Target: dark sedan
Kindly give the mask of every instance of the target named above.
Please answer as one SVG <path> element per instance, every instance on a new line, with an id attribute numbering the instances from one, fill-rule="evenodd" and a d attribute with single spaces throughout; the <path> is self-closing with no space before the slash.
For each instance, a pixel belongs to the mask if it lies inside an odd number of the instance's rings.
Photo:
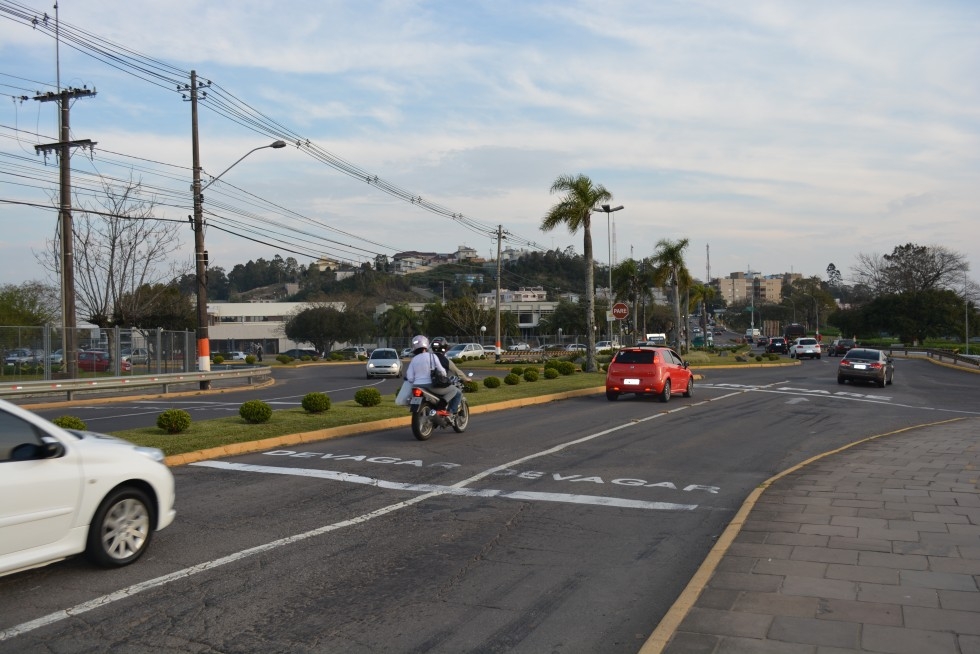
<path id="1" fill-rule="evenodd" d="M 883 388 L 887 384 L 893 384 L 894 368 L 892 358 L 880 350 L 861 348 L 853 348 L 846 353 L 839 363 L 837 379 L 839 384 L 843 384 L 847 381 L 855 382 L 860 381 L 872 382 Z"/>
<path id="2" fill-rule="evenodd" d="M 788 344 L 785 338 L 781 337 L 772 337 L 766 347 L 766 353 L 777 353 L 788 354 Z"/>

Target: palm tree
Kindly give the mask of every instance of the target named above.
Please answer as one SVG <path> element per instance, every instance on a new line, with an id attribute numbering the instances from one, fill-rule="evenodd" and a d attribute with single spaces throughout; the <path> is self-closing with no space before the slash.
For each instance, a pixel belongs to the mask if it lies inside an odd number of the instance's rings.
<path id="1" fill-rule="evenodd" d="M 653 259 L 657 270 L 656 277 L 659 284 L 663 285 L 670 284 L 672 290 L 674 310 L 674 348 L 680 351 L 681 316 L 680 303 L 680 289 L 690 284 L 692 279 L 684 261 L 683 252 L 689 244 L 686 238 L 675 242 L 668 239 L 662 239 L 658 241 Z"/>
<path id="2" fill-rule="evenodd" d="M 632 321 L 635 339 L 642 340 L 641 336 L 645 322 L 641 318 L 640 305 L 641 299 L 645 300 L 650 286 L 654 285 L 654 269 L 649 259 L 638 261 L 632 258 L 623 261 L 615 267 L 612 272 L 615 297 L 624 299 L 632 303 Z"/>
<path id="3" fill-rule="evenodd" d="M 587 304 L 585 313 L 587 343 L 585 371 L 594 373 L 597 369 L 595 353 L 595 318 L 594 314 L 595 300 L 593 252 L 591 229 L 591 215 L 600 203 L 612 201 L 613 195 L 602 185 L 594 185 L 588 176 L 581 174 L 575 177 L 568 175 L 559 176 L 552 185 L 550 192 L 564 194 L 559 202 L 552 207 L 542 221 L 541 230 L 548 231 L 563 223 L 573 235 L 581 228 L 584 233 L 584 245 L 583 250 L 586 263 L 586 294 Z"/>

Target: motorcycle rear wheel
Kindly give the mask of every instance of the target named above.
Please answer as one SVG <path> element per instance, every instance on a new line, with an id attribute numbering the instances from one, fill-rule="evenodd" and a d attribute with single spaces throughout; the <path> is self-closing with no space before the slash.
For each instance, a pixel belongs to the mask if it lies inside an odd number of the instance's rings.
<path id="1" fill-rule="evenodd" d="M 464 432 L 468 425 L 469 419 L 469 412 L 468 405 L 465 399 L 461 403 L 459 410 L 456 415 L 455 421 L 453 424 L 453 428 L 456 433 L 460 433 Z"/>
<path id="2" fill-rule="evenodd" d="M 420 407 L 418 411 L 412 414 L 412 422 L 411 420 L 412 431 L 416 439 L 423 441 L 428 440 L 431 436 L 434 430 L 434 425 L 427 413 L 427 407 Z"/>

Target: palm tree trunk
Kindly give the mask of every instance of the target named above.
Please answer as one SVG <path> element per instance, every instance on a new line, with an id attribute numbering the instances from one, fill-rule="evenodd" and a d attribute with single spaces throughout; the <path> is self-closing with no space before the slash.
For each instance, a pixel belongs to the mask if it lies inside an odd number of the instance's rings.
<path id="1" fill-rule="evenodd" d="M 673 274 L 672 286 L 675 320 L 674 347 L 679 353 L 681 349 L 680 346 L 681 330 L 681 316 L 678 278 L 676 268 Z"/>
<path id="2" fill-rule="evenodd" d="M 594 273 L 593 251 L 590 216 L 587 214 L 584 221 L 584 256 L 586 264 L 586 336 L 587 344 L 585 372 L 595 372 L 597 368 L 596 363 L 595 340 L 595 296 Z"/>

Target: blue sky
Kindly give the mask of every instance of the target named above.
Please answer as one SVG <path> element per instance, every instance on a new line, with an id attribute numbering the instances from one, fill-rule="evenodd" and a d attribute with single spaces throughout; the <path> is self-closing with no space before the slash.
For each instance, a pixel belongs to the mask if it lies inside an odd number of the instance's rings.
<path id="1" fill-rule="evenodd" d="M 470 228 L 390 195 L 316 160 L 300 147 L 254 152 L 207 191 L 206 199 L 249 214 L 245 220 L 303 254 L 209 228 L 206 241 L 212 264 L 229 269 L 250 259 L 294 256 L 304 266 L 313 251 L 352 260 L 409 249 L 448 252 L 466 244 L 489 258 L 496 244 L 482 229 L 500 224 L 519 242 L 583 251 L 581 234 L 539 231 L 541 219 L 557 198 L 548 192 L 557 175 L 584 173 L 608 189 L 625 209 L 615 214 L 615 259 L 649 256 L 660 238 L 689 239 L 688 267 L 703 279 L 709 245 L 712 277 L 749 269 L 769 274 L 791 271 L 823 277 L 830 262 L 848 275 L 859 254 L 885 254 L 904 242 L 944 246 L 966 255 L 977 280 L 980 252 L 980 5 L 971 1 L 609 1 L 336 1 L 150 1 L 59 0 L 60 20 L 185 72 L 191 70 L 324 151 L 466 218 Z M 175 93 L 61 45 L 61 85 L 97 87 L 98 95 L 72 104 L 72 136 L 99 142 L 94 157 L 75 153 L 74 168 L 125 177 L 123 167 L 137 163 L 144 182 L 186 194 L 187 206 L 159 206 L 159 216 L 183 221 L 190 212 L 190 107 Z M 0 2 L 0 200 L 47 203 L 55 187 L 23 179 L 24 168 L 49 176 L 33 145 L 57 140 L 55 104 L 13 99 L 51 89 L 56 79 L 54 40 L 7 17 L 11 5 L 53 15 L 53 4 Z M 49 277 L 33 256 L 54 233 L 55 212 L 0 202 L 0 284 Z M 250 150 L 274 140 L 204 108 L 200 123 L 202 167 L 214 176 Z M 593 229 L 596 259 L 608 261 L 607 217 L 598 214 Z M 193 233 L 182 228 L 179 258 L 192 268 Z"/>

